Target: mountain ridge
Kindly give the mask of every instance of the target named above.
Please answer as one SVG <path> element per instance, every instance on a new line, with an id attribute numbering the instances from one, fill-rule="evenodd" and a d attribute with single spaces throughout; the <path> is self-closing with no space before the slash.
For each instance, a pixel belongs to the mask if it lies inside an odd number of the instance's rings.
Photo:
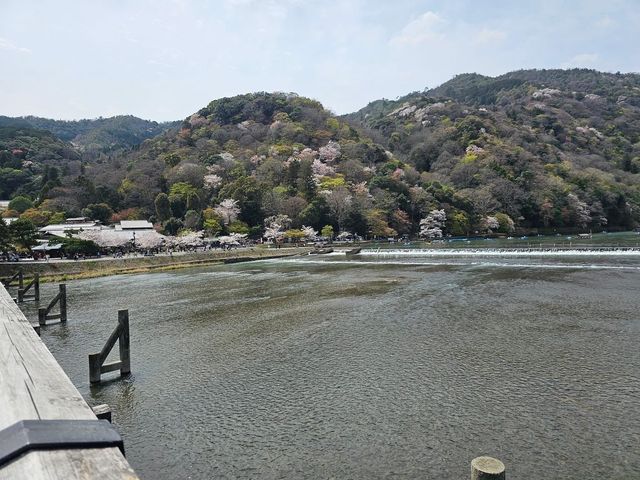
<path id="1" fill-rule="evenodd" d="M 86 161 L 38 202 L 50 210 L 76 214 L 88 204 L 105 203 L 118 215 L 150 218 L 166 229 L 169 219 L 174 226 L 197 229 L 217 222 L 220 232 L 238 230 L 260 234 L 270 216 L 287 215 L 289 227 L 332 225 L 335 231 L 347 230 L 364 235 L 417 234 L 420 221 L 437 209 L 446 213 L 445 233 L 454 235 L 522 231 L 629 229 L 640 221 L 640 75 L 577 70 L 521 70 L 494 77 L 464 73 L 433 89 L 408 94 L 395 100 L 378 99 L 354 113 L 335 117 L 317 101 L 289 93 L 254 93 L 217 99 L 180 122 L 130 148 L 95 161 Z M 234 227 L 212 212 L 226 199 L 238 202 L 237 223 Z M 172 199 L 173 208 L 159 216 L 156 202 L 160 194 Z"/>

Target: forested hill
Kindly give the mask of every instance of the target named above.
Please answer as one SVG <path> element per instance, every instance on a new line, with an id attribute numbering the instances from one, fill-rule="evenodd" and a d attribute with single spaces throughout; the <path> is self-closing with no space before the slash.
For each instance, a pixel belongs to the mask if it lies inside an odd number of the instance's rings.
<path id="1" fill-rule="evenodd" d="M 521 227 L 628 228 L 637 223 L 640 196 L 640 75 L 603 73 L 590 70 L 522 70 L 493 78 L 475 74 L 460 75 L 435 89 L 413 93 L 394 101 L 380 100 L 345 118 L 389 149 L 395 157 L 415 167 L 421 174 L 422 185 L 452 211 L 464 212 L 466 219 L 480 218 L 500 212 L 506 213 Z"/>
<path id="2" fill-rule="evenodd" d="M 169 129 L 177 126 L 180 122 L 169 122 L 161 123 L 141 119 L 130 115 L 105 118 L 74 120 L 69 121 L 63 120 L 55 120 L 32 116 L 12 118 L 8 117 L 0 117 L 0 126 L 23 126 L 50 132 L 63 141 L 69 142 L 84 152 L 93 153 L 118 151 L 136 146 L 145 140 L 153 137 Z"/>
<path id="3" fill-rule="evenodd" d="M 63 188 L 68 192 L 73 192 L 75 183 L 84 181 L 84 170 L 87 165 L 107 163 L 111 164 L 111 160 L 136 147 L 145 140 L 178 125 L 179 122 L 158 124 L 131 116 L 124 116 L 91 120 L 69 121 L 52 120 L 36 117 L 13 117 L 0 116 L 0 199 L 10 199 L 16 196 L 27 196 L 33 201 L 39 202 Z M 75 201 L 73 211 L 77 212 L 83 205 L 84 196 Z"/>
<path id="4" fill-rule="evenodd" d="M 56 212 L 72 217 L 84 213 L 103 219 L 149 218 L 168 233 L 205 228 L 209 234 L 236 232 L 258 236 L 275 225 L 294 232 L 303 226 L 377 236 L 418 234 L 421 220 L 429 216 L 442 224 L 443 234 L 460 235 L 479 233 L 543 232 L 630 229 L 640 221 L 640 83 L 638 75 L 608 74 L 585 70 L 516 71 L 496 78 L 472 74 L 459 76 L 433 90 L 412 93 L 396 101 L 380 100 L 353 114 L 338 118 L 314 100 L 286 93 L 255 93 L 215 100 L 177 125 L 127 151 L 117 152 L 91 160 L 79 149 L 80 160 L 61 155 L 55 170 L 34 169 L 28 183 L 11 190 L 10 197 L 26 192 L 36 204 L 27 214 L 43 223 Z M 3 163 L 11 162 L 13 175 L 18 161 L 28 161 L 27 154 L 4 141 Z M 60 164 L 74 166 L 62 170 Z"/>

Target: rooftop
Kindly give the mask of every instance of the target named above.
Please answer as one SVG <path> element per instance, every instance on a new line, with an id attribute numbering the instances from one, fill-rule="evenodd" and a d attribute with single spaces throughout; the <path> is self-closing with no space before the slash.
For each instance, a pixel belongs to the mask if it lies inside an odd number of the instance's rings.
<path id="1" fill-rule="evenodd" d="M 115 226 L 116 230 L 128 230 L 149 229 L 153 229 L 153 224 L 145 220 L 124 220 L 120 222 L 120 224 Z"/>

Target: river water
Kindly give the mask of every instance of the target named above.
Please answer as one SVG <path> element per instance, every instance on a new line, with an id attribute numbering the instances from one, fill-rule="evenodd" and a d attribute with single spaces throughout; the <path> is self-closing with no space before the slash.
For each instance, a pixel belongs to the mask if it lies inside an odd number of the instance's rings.
<path id="1" fill-rule="evenodd" d="M 43 328 L 43 340 L 90 404 L 108 403 L 114 411 L 114 421 L 125 440 L 128 460 L 143 479 L 221 478 L 468 479 L 470 459 L 480 455 L 497 456 L 507 465 L 509 479 L 639 479 L 640 473 L 640 252 L 619 252 L 540 254 L 489 251 L 436 253 L 431 250 L 389 251 L 368 251 L 356 258 L 333 254 L 68 282 L 69 323 Z M 89 387 L 87 354 L 99 351 L 116 322 L 118 309 L 130 309 L 132 376 Z M 55 294 L 55 285 L 42 286 L 44 301 Z M 25 311 L 34 320 L 33 305 Z"/>

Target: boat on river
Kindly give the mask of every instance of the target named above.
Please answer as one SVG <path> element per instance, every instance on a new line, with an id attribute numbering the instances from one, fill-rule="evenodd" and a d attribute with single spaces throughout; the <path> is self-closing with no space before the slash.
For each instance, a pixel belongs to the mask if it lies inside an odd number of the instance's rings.
<path id="1" fill-rule="evenodd" d="M 309 254 L 328 254 L 333 252 L 334 251 L 333 248 L 328 247 L 326 248 L 317 248 L 309 252 Z"/>

